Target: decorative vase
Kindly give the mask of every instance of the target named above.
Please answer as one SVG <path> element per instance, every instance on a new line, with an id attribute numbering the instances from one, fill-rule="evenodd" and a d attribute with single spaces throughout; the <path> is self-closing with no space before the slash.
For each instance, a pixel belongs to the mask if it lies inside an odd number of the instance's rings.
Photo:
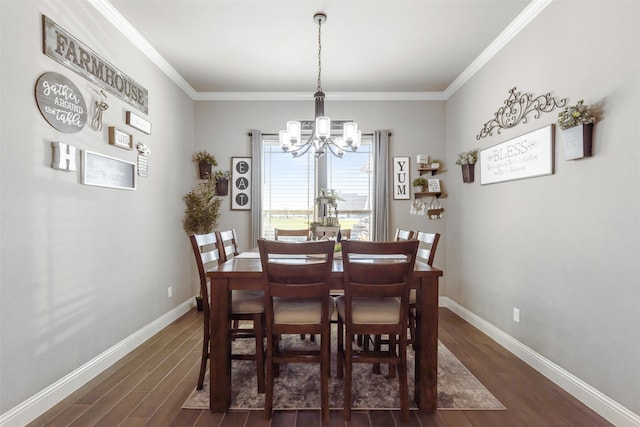
<path id="1" fill-rule="evenodd" d="M 216 181 L 216 191 L 217 195 L 222 196 L 224 196 L 228 195 L 228 188 L 229 180 L 227 179 L 221 179 Z"/>
<path id="2" fill-rule="evenodd" d="M 474 164 L 463 164 L 465 165 L 461 165 L 463 181 L 465 183 L 469 183 L 474 182 Z"/>
<path id="3" fill-rule="evenodd" d="M 568 129 L 562 130 L 562 137 L 564 152 L 564 156 L 565 160 L 572 160 L 592 156 L 592 142 L 593 124 L 583 124 Z"/>
<path id="4" fill-rule="evenodd" d="M 212 165 L 210 163 L 204 162 L 199 162 L 199 173 L 200 179 L 207 179 L 211 174 L 212 169 Z"/>

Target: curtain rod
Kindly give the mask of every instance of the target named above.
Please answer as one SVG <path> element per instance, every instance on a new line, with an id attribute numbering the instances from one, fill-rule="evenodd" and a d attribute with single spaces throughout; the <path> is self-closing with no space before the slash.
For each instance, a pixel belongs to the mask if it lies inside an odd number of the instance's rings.
<path id="1" fill-rule="evenodd" d="M 275 137 L 279 137 L 279 134 L 275 133 L 262 133 L 262 136 Z M 366 136 L 373 136 L 373 133 L 364 133 L 361 135 Z M 248 134 L 247 135 L 251 137 L 252 135 L 253 137 L 252 132 L 248 132 Z M 392 134 L 390 131 L 389 136 L 392 136 Z"/>

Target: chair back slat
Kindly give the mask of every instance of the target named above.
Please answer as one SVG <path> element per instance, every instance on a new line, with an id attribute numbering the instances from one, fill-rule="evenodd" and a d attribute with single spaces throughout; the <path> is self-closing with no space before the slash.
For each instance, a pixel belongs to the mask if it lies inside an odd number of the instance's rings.
<path id="1" fill-rule="evenodd" d="M 410 240 L 414 237 L 415 233 L 414 231 L 409 230 L 405 230 L 398 228 L 396 231 L 394 238 L 394 241 Z"/>
<path id="2" fill-rule="evenodd" d="M 420 242 L 417 254 L 417 260 L 426 263 L 432 267 L 435 256 L 436 251 L 440 237 L 440 233 L 429 233 L 418 231 L 414 237 Z"/>

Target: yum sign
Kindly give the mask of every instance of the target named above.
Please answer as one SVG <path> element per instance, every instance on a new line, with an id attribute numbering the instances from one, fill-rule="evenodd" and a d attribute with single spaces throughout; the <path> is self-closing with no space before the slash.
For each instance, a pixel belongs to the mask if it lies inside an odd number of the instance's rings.
<path id="1" fill-rule="evenodd" d="M 393 196 L 394 200 L 406 200 L 410 199 L 409 180 L 409 157 L 393 157 Z"/>

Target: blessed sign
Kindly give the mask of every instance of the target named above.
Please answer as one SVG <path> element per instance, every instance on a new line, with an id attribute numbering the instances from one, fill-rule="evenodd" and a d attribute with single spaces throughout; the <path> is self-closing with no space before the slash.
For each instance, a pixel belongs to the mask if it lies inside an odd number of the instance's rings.
<path id="1" fill-rule="evenodd" d="M 144 113 L 148 113 L 148 91 L 125 74 L 117 69 L 92 50 L 69 33 L 60 27 L 47 17 L 43 15 L 44 49 L 44 53 L 48 56 L 94 83 L 112 93 L 124 101 L 132 105 Z"/>
<path id="2" fill-rule="evenodd" d="M 48 123 L 56 129 L 65 133 L 74 133 L 80 131 L 85 125 L 87 118 L 87 110 L 85 101 L 80 91 L 71 80 L 60 74 L 52 72 L 41 75 L 36 84 L 36 99 L 39 110 Z"/>

